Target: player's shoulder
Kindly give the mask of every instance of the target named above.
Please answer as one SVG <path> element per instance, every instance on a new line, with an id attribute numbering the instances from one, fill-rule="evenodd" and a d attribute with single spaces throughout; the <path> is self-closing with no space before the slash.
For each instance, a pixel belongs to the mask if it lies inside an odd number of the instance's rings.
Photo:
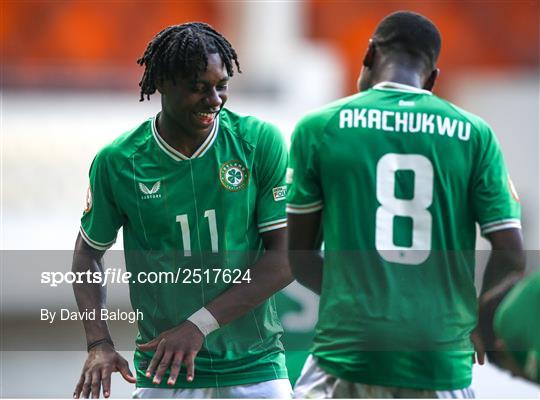
<path id="1" fill-rule="evenodd" d="M 96 155 L 96 160 L 109 163 L 121 163 L 128 159 L 143 145 L 152 137 L 152 130 L 153 118 L 150 118 L 137 126 L 125 132 L 103 147 Z"/>
<path id="2" fill-rule="evenodd" d="M 444 112 L 447 115 L 454 118 L 463 120 L 470 123 L 473 128 L 473 130 L 477 132 L 481 135 L 487 135 L 491 136 L 493 134 L 491 126 L 481 117 L 471 112 L 464 109 L 459 106 L 448 100 L 434 94 L 430 97 L 439 104 L 438 105 Z"/>
<path id="3" fill-rule="evenodd" d="M 301 118 L 297 124 L 297 128 L 320 128 L 324 129 L 333 119 L 338 117 L 341 110 L 363 100 L 366 96 L 368 92 L 361 92 L 353 95 L 341 98 L 333 101 L 325 105 L 308 112 Z"/>
<path id="4" fill-rule="evenodd" d="M 277 126 L 269 122 L 253 116 L 234 112 L 226 108 L 223 108 L 220 113 L 220 129 L 224 129 L 231 135 L 238 140 L 242 141 L 251 146 L 256 147 L 264 142 L 283 142 L 282 134 Z"/>
<path id="5" fill-rule="evenodd" d="M 320 143 L 328 132 L 327 131 L 339 117 L 341 110 L 352 107 L 368 95 L 368 92 L 362 92 L 335 100 L 325 105 L 307 112 L 298 121 L 292 134 L 291 141 L 299 143 Z"/>

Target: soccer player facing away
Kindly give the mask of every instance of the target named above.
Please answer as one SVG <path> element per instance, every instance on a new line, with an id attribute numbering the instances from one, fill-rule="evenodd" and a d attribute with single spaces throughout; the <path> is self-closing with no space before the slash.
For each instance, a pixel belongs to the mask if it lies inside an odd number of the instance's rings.
<path id="1" fill-rule="evenodd" d="M 206 23 L 187 23 L 166 28 L 155 36 L 138 62 L 145 70 L 141 82 L 141 100 L 159 91 L 162 107 L 160 112 L 106 146 L 97 154 L 90 169 L 90 201 L 83 215 L 73 263 L 73 271 L 102 271 L 103 252 L 114 243 L 119 228 L 123 226 L 124 248 L 127 269 L 134 275 L 129 285 L 132 309 L 141 311 L 144 317 L 138 321 L 139 334 L 134 358 L 136 377 L 130 372 L 126 361 L 115 349 L 106 322 L 99 319 L 84 322 L 89 352 L 73 396 L 98 397 L 101 386 L 105 397 L 110 396 L 111 372 L 119 371 L 128 382 L 136 382 L 135 398 L 203 397 L 272 398 L 289 397 L 292 393 L 285 366 L 284 352 L 280 339 L 282 331 L 271 296 L 292 281 L 286 254 L 285 176 L 288 159 L 286 147 L 278 129 L 253 117 L 241 116 L 225 109 L 229 80 L 239 65 L 236 52 L 224 37 Z M 79 309 L 98 310 L 105 307 L 105 295 L 100 286 L 85 283 L 73 285 Z M 177 282 L 145 283 L 144 274 L 161 271 L 180 276 Z"/>
<path id="2" fill-rule="evenodd" d="M 431 91 L 439 72 L 436 65 L 441 43 L 440 34 L 432 22 L 419 14 L 401 11 L 389 15 L 380 22 L 369 42 L 358 84 L 360 93 L 334 102 L 304 117 L 296 126 L 291 143 L 288 203 L 290 261 L 294 276 L 303 284 L 320 294 L 320 309 L 312 353 L 295 388 L 295 397 L 473 397 L 469 387 L 474 353 L 471 338 L 476 325 L 477 303 L 474 281 L 475 222 L 480 225 L 481 232 L 491 243 L 493 250 L 483 281 L 483 292 L 524 268 L 520 222 L 520 205 L 511 185 L 497 139 L 488 125 L 480 118 L 434 95 Z M 479 361 L 483 364 L 483 354 L 475 332 Z M 318 250 L 322 239 L 325 245 L 324 259 Z"/>

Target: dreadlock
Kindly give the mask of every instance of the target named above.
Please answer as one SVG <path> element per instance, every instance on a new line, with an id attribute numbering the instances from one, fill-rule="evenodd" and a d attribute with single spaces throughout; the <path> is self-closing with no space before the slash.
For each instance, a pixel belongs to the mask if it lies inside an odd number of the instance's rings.
<path id="1" fill-rule="evenodd" d="M 228 40 L 209 25 L 201 22 L 192 22 L 179 25 L 170 26 L 158 33 L 149 43 L 143 55 L 137 62 L 140 66 L 145 66 L 145 71 L 139 84 L 140 88 L 140 101 L 144 101 L 144 95 L 149 100 L 151 94 L 155 94 L 158 83 L 171 79 L 175 84 L 175 77 L 180 76 L 185 79 L 195 79 L 201 73 L 205 71 L 208 65 L 208 54 L 218 53 L 225 66 L 230 77 L 234 75 L 234 65 L 241 74 L 237 53 Z"/>

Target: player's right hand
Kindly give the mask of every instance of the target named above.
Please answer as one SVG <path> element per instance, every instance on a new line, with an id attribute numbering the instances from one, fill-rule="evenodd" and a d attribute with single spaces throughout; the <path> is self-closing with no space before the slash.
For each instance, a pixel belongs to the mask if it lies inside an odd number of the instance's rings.
<path id="1" fill-rule="evenodd" d="M 101 389 L 105 398 L 110 397 L 111 377 L 112 372 L 120 372 L 123 378 L 130 383 L 135 383 L 136 380 L 129 368 L 129 364 L 113 347 L 106 343 L 90 350 L 82 371 L 80 379 L 75 388 L 73 398 L 89 398 L 90 394 L 92 398 L 99 398 Z"/>

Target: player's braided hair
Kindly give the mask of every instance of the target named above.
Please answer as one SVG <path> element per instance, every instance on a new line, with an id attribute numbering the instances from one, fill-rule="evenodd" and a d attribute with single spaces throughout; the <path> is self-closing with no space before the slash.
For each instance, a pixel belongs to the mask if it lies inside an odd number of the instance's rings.
<path id="1" fill-rule="evenodd" d="M 241 72 L 237 54 L 235 50 L 227 39 L 209 25 L 201 22 L 192 22 L 179 25 L 169 26 L 157 34 L 149 43 L 142 57 L 137 60 L 138 65 L 145 66 L 145 71 L 139 84 L 140 88 L 140 101 L 144 101 L 144 95 L 149 100 L 151 94 L 155 94 L 158 83 L 171 79 L 175 83 L 175 77 L 181 77 L 185 79 L 196 79 L 199 74 L 205 71 L 208 65 L 208 54 L 218 53 L 226 68 L 229 76 L 233 76 L 235 64 L 237 71 Z"/>

